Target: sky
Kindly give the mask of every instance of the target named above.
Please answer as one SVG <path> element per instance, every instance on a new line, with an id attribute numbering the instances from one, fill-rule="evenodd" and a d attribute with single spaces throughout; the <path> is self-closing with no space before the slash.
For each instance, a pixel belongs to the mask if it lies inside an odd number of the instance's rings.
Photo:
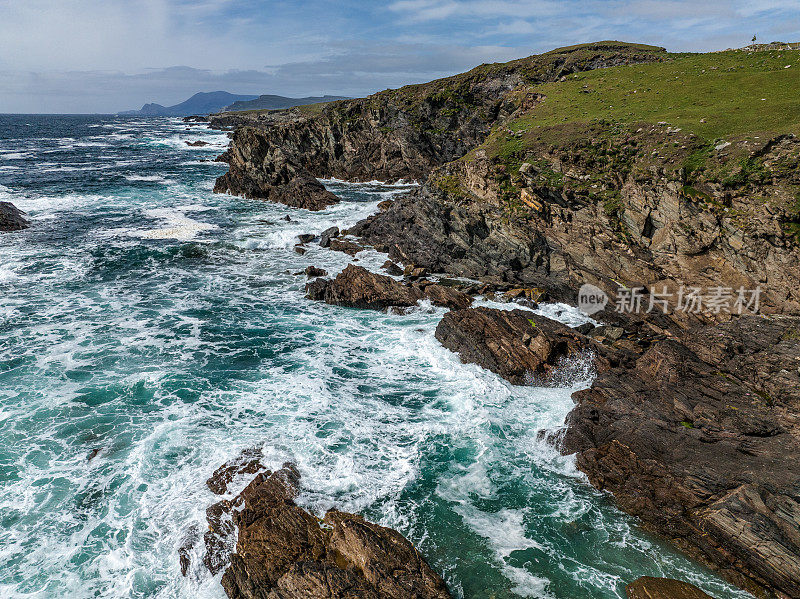
<path id="1" fill-rule="evenodd" d="M 226 90 L 232 93 L 301 96 L 330 94 L 354 97 L 461 72 L 482 63 L 504 61 L 576 43 L 612 39 L 659 45 L 673 51 L 704 51 L 745 46 L 755 34 L 760 41 L 800 41 L 800 0 L 636 0 L 393 0 L 387 1 L 177 0 L 0 0 L 0 113 L 105 113 L 137 108 L 147 102 L 173 105 L 200 91 Z"/>

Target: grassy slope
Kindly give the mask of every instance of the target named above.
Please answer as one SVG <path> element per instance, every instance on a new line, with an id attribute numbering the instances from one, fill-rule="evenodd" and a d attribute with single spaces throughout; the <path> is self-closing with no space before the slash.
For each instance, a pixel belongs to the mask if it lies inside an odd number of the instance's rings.
<path id="1" fill-rule="evenodd" d="M 730 136 L 763 135 L 800 132 L 800 51 L 777 51 L 763 52 L 727 51 L 719 53 L 671 55 L 671 60 L 664 62 L 618 67 L 581 73 L 564 81 L 533 86 L 529 90 L 544 95 L 544 100 L 523 116 L 508 124 L 510 130 L 530 132 L 532 128 L 579 122 L 606 121 L 618 123 L 659 122 L 664 121 L 709 141 Z"/>
<path id="2" fill-rule="evenodd" d="M 800 242 L 800 186 L 795 172 L 797 156 L 790 156 L 766 169 L 762 160 L 748 158 L 752 151 L 780 134 L 800 134 L 800 50 L 755 52 L 732 51 L 704 54 L 670 54 L 666 61 L 596 70 L 571 75 L 558 82 L 529 85 L 515 92 L 520 98 L 536 96 L 535 105 L 518 117 L 495 128 L 483 145 L 461 159 L 471 161 L 479 149 L 508 173 L 498 178 L 505 195 L 513 199 L 520 192 L 512 185 L 521 162 L 536 161 L 554 148 L 578 148 L 584 159 L 597 162 L 587 182 L 572 181 L 569 186 L 592 194 L 595 187 L 606 188 L 609 173 L 638 171 L 646 176 L 650 166 L 664 168 L 684 183 L 687 195 L 707 202 L 709 208 L 730 211 L 693 186 L 720 184 L 723 188 L 746 198 L 757 191 L 751 185 L 767 184 L 776 177 L 764 200 L 782 212 L 782 227 Z M 600 194 L 611 208 L 619 204 L 618 192 L 611 188 Z M 737 210 L 746 215 L 757 207 L 755 200 L 752 207 Z M 561 174 L 551 173 L 561 185 Z M 627 145 L 633 137 L 639 144 Z M 726 148 L 721 152 L 713 151 L 717 146 Z"/>

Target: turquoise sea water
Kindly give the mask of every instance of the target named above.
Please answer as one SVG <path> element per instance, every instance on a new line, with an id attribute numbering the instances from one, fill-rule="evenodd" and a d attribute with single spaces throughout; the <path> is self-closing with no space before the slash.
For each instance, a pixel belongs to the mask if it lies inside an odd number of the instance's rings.
<path id="1" fill-rule="evenodd" d="M 570 392 L 590 385 L 591 374 L 577 364 L 561 388 L 517 388 L 474 366 L 463 365 L 436 342 L 432 333 L 443 312 L 425 305 L 405 316 L 345 309 L 311 302 L 303 297 L 304 276 L 293 274 L 312 264 L 338 273 L 352 258 L 313 246 L 303 257 L 292 250 L 298 234 L 351 225 L 409 186 L 326 182 L 344 201 L 320 214 L 210 193 L 214 179 L 227 167 L 209 161 L 227 146 L 225 135 L 169 119 L 90 117 L 0 116 L 0 197 L 28 212 L 33 226 L 27 231 L 0 235 L 0 597 L 225 597 L 219 583 L 198 565 L 202 548 L 197 546 L 188 578 L 180 576 L 177 551 L 189 529 L 205 530 L 205 508 L 217 498 L 203 484 L 212 471 L 246 447 L 262 446 L 270 467 L 294 460 L 303 475 L 301 504 L 319 513 L 333 506 L 399 529 L 418 545 L 458 597 L 623 598 L 624 584 L 642 575 L 670 576 L 694 582 L 720 599 L 746 596 L 643 532 L 583 479 L 572 463 L 536 437 L 540 428 L 559 429 L 572 405 Z M 575 325 L 581 317 L 563 306 L 544 306 L 544 313 Z M 376 270 L 386 256 L 364 251 L 358 263 Z M 189 148 L 184 141 L 210 141 L 209 147 Z"/>

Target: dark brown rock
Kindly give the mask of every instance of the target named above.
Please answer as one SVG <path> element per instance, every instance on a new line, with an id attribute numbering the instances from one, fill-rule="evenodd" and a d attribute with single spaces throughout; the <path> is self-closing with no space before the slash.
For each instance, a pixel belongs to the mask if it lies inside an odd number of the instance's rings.
<path id="1" fill-rule="evenodd" d="M 230 561 L 221 583 L 230 599 L 294 599 L 300 597 L 311 599 L 445 599 L 451 597 L 444 583 L 409 541 L 395 531 L 368 522 L 359 516 L 332 510 L 321 521 L 294 503 L 298 490 L 299 473 L 291 464 L 276 472 L 258 474 L 236 499 L 208 516 L 212 532 L 219 529 L 220 514 L 231 518 L 231 526 L 239 530 L 234 551 L 213 544 L 206 550 L 215 554 L 214 563 Z"/>
<path id="2" fill-rule="evenodd" d="M 202 147 L 210 145 L 209 143 L 201 140 L 198 140 L 194 141 L 186 141 L 186 145 L 193 147 Z"/>
<path id="3" fill-rule="evenodd" d="M 664 578 L 642 577 L 625 587 L 628 599 L 713 599 L 712 597 L 693 585 L 685 582 Z"/>
<path id="4" fill-rule="evenodd" d="M 29 227 L 29 223 L 23 216 L 25 213 L 16 208 L 14 205 L 9 202 L 2 201 L 0 204 L 0 231 L 10 232 L 25 229 Z"/>
<path id="5" fill-rule="evenodd" d="M 446 348 L 459 354 L 462 362 L 477 364 L 518 385 L 530 384 L 536 381 L 546 382 L 553 369 L 566 358 L 588 352 L 592 346 L 587 338 L 562 324 L 531 312 L 517 309 L 510 311 L 480 307 L 453 311 L 446 313 L 436 329 L 436 337 Z"/>
<path id="6" fill-rule="evenodd" d="M 380 267 L 384 270 L 389 274 L 395 276 L 399 276 L 403 275 L 404 271 L 400 266 L 390 260 L 388 260 Z"/>
<path id="7" fill-rule="evenodd" d="M 327 229 L 320 234 L 320 241 L 319 245 L 322 247 L 329 247 L 332 239 L 336 237 L 340 234 L 339 228 L 334 226 Z"/>
<path id="8" fill-rule="evenodd" d="M 453 287 L 437 284 L 429 284 L 413 283 L 411 287 L 419 290 L 423 297 L 431 301 L 432 305 L 444 307 L 454 310 L 459 310 L 467 308 L 472 304 L 472 298 L 465 293 Z"/>
<path id="9" fill-rule="evenodd" d="M 325 280 L 319 279 L 308 284 L 306 288 L 308 297 L 315 300 L 320 300 L 330 304 L 365 309 L 385 310 L 391 307 L 404 308 L 415 306 L 420 299 L 429 299 L 435 305 L 454 308 L 462 308 L 471 304 L 472 298 L 457 290 L 433 284 L 422 287 L 418 285 L 405 285 L 390 277 L 372 272 L 362 267 L 350 264 L 334 280 Z"/>
<path id="10" fill-rule="evenodd" d="M 327 276 L 328 272 L 324 269 L 318 268 L 312 265 L 306 268 L 304 272 L 308 278 L 313 278 Z"/>
<path id="11" fill-rule="evenodd" d="M 600 373 L 590 389 L 573 394 L 578 403 L 569 416 L 564 449 L 577 454 L 577 465 L 596 487 L 612 492 L 619 506 L 738 584 L 761 593 L 779 592 L 789 597 L 800 597 L 800 466 L 795 456 L 800 452 L 800 319 L 743 317 L 727 323 L 691 330 L 682 341 L 671 339 L 656 341 L 638 359 Z"/>

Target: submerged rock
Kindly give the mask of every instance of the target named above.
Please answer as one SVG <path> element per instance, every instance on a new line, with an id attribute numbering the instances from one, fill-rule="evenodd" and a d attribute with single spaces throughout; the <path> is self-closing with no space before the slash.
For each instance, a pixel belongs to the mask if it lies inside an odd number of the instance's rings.
<path id="1" fill-rule="evenodd" d="M 10 232 L 25 229 L 29 227 L 28 221 L 23 217 L 24 213 L 9 202 L 2 201 L 4 202 L 0 202 L 0 231 Z"/>
<path id="2" fill-rule="evenodd" d="M 712 597 L 693 585 L 684 582 L 666 578 L 642 577 L 625 587 L 628 599 L 713 599 Z"/>
<path id="3" fill-rule="evenodd" d="M 446 313 L 436 329 L 435 335 L 444 347 L 459 354 L 462 362 L 477 364 L 518 385 L 530 384 L 536 380 L 546 382 L 555 367 L 565 358 L 576 356 L 589 350 L 591 345 L 588 339 L 567 326 L 534 313 L 518 309 L 510 311 L 480 307 L 453 311 Z"/>
<path id="4" fill-rule="evenodd" d="M 295 503 L 300 475 L 294 465 L 286 464 L 280 471 L 260 473 L 233 501 L 219 503 L 209 514 L 210 531 L 219 531 L 221 536 L 238 529 L 235 549 L 207 538 L 207 553 L 213 556 L 206 561 L 214 565 L 230 562 L 222 577 L 223 588 L 231 599 L 291 599 L 302 597 L 309 599 L 445 599 L 451 597 L 445 584 L 408 540 L 395 531 L 369 522 L 357 515 L 330 510 L 321 521 Z"/>
<path id="5" fill-rule="evenodd" d="M 260 448 L 250 448 L 242 451 L 239 456 L 219 467 L 205 483 L 211 491 L 218 495 L 224 495 L 228 490 L 228 486 L 237 476 L 245 474 L 254 474 L 263 469 L 261 462 L 263 455 Z"/>
<path id="6" fill-rule="evenodd" d="M 196 140 L 198 141 L 186 141 L 186 144 L 191 147 L 202 147 L 210 145 L 209 143 L 201 140 Z"/>
<path id="7" fill-rule="evenodd" d="M 458 309 L 468 307 L 473 299 L 458 290 L 434 284 L 405 285 L 388 276 L 378 274 L 361 267 L 350 264 L 334 280 L 319 279 L 308 284 L 306 288 L 308 297 L 315 300 L 320 300 L 330 304 L 363 309 L 385 310 L 391 307 L 406 308 L 415 306 L 420 299 L 429 299 L 434 305 Z"/>

